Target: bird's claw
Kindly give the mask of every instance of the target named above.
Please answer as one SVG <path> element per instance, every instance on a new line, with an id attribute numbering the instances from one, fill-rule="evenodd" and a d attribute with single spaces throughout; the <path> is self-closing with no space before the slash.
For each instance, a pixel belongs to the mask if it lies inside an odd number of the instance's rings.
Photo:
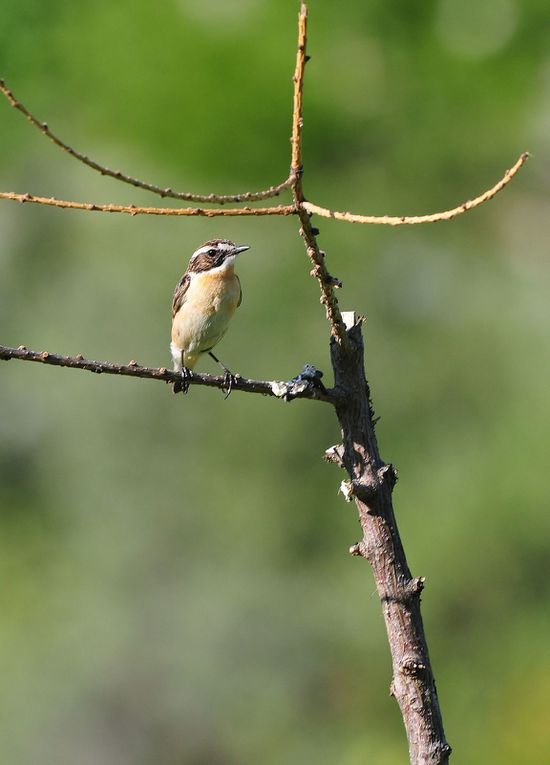
<path id="1" fill-rule="evenodd" d="M 192 378 L 192 372 L 186 366 L 182 366 L 180 374 L 181 374 L 181 379 L 173 383 L 173 392 L 175 393 L 182 392 L 183 394 L 187 394 L 190 386 L 190 382 Z"/>
<path id="2" fill-rule="evenodd" d="M 225 393 L 224 400 L 227 400 L 232 391 L 233 387 L 236 382 L 236 376 L 232 374 L 229 370 L 226 369 L 224 375 L 224 380 L 222 389 Z"/>

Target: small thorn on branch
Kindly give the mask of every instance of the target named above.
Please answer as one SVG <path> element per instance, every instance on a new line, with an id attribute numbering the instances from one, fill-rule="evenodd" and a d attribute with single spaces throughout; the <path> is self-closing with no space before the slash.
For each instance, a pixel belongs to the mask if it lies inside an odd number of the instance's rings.
<path id="1" fill-rule="evenodd" d="M 344 454 L 344 448 L 343 444 L 338 444 L 330 447 L 324 452 L 323 458 L 328 462 L 336 465 L 341 468 L 344 468 L 343 458 Z"/>
<path id="2" fill-rule="evenodd" d="M 394 465 L 390 463 L 384 465 L 378 469 L 377 474 L 379 480 L 381 484 L 386 483 L 392 490 L 397 482 L 398 478 L 398 472 Z"/>
<path id="3" fill-rule="evenodd" d="M 411 658 L 405 658 L 401 663 L 400 669 L 404 674 L 409 675 L 420 675 L 427 670 L 427 666 L 422 661 Z"/>
<path id="4" fill-rule="evenodd" d="M 362 542 L 358 542 L 350 546 L 349 550 L 349 554 L 355 557 L 365 557 L 364 552 L 364 547 Z"/>
<path id="5" fill-rule="evenodd" d="M 413 578 L 407 583 L 405 587 L 407 595 L 411 597 L 418 596 L 423 591 L 425 584 L 425 576 Z"/>

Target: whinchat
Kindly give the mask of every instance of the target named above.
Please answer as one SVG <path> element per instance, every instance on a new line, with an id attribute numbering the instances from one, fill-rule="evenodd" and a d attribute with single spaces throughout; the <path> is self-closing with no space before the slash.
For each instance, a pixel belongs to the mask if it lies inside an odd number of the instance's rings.
<path id="1" fill-rule="evenodd" d="M 175 289 L 172 305 L 172 333 L 171 352 L 174 364 L 174 371 L 182 373 L 182 380 L 174 385 L 174 392 L 187 391 L 189 384 L 189 371 L 193 369 L 202 354 L 207 353 L 225 369 L 227 396 L 231 389 L 233 376 L 211 351 L 225 334 L 233 314 L 242 301 L 242 291 L 240 281 L 234 270 L 235 260 L 239 254 L 249 249 L 246 245 L 238 246 L 226 239 L 214 239 L 206 242 L 193 253 L 186 270 Z"/>

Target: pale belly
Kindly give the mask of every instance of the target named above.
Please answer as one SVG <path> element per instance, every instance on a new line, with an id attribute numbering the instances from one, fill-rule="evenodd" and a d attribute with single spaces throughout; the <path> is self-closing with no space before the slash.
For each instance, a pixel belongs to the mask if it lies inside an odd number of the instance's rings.
<path id="1" fill-rule="evenodd" d="M 175 369 L 181 370 L 181 351 L 185 354 L 184 364 L 189 368 L 193 368 L 201 354 L 213 348 L 222 338 L 227 330 L 229 322 L 235 312 L 240 296 L 240 286 L 235 276 L 227 279 L 213 278 L 206 274 L 194 279 L 190 285 L 183 305 L 173 321 L 171 348 Z"/>

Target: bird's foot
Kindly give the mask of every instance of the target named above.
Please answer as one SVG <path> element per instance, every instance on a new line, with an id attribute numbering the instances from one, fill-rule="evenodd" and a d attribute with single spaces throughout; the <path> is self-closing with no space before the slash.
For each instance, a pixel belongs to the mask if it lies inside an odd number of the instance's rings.
<path id="1" fill-rule="evenodd" d="M 239 375 L 234 375 L 215 355 L 212 351 L 207 351 L 212 359 L 221 366 L 224 371 L 224 382 L 221 390 L 225 392 L 224 400 L 228 400 L 227 399 L 231 393 L 233 388 Z"/>
<path id="2" fill-rule="evenodd" d="M 224 400 L 227 400 L 232 391 L 234 385 L 235 385 L 238 375 L 235 375 L 225 368 L 224 381 L 222 389 L 225 393 Z"/>
<path id="3" fill-rule="evenodd" d="M 176 393 L 182 392 L 183 394 L 187 394 L 190 386 L 190 382 L 193 376 L 191 370 L 184 366 L 182 366 L 180 374 L 181 374 L 181 379 L 173 383 L 173 392 Z"/>

